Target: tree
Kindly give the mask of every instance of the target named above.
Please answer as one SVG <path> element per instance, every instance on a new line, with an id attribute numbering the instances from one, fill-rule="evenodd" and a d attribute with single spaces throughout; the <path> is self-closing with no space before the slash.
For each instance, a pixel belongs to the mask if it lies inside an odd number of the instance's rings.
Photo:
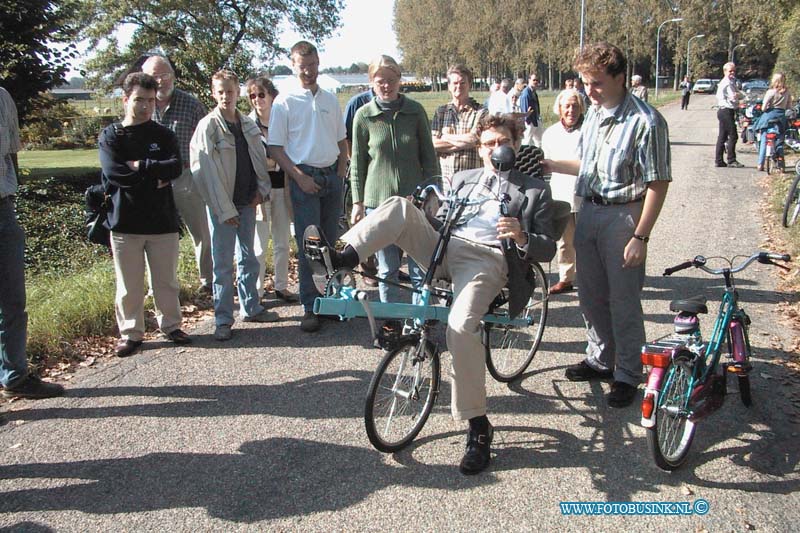
<path id="1" fill-rule="evenodd" d="M 168 56 L 176 67 L 179 85 L 201 96 L 206 96 L 212 74 L 225 66 L 243 77 L 254 70 L 254 61 L 270 65 L 278 55 L 287 52 L 279 46 L 280 29 L 286 21 L 300 34 L 312 36 L 318 40 L 328 36 L 339 26 L 339 14 L 345 0 L 191 0 L 164 0 L 157 2 L 138 0 L 75 0 L 81 5 L 78 14 L 82 35 L 90 40 L 90 47 L 97 53 L 87 64 L 90 82 L 95 86 L 108 87 L 143 54 L 157 50 Z M 134 29 L 130 45 L 122 51 L 114 38 L 109 38 L 123 25 L 132 25 Z"/>
<path id="2" fill-rule="evenodd" d="M 32 107 L 36 98 L 43 92 L 64 82 L 70 59 L 77 58 L 75 44 L 68 44 L 61 48 L 51 47 L 50 43 L 62 43 L 72 39 L 73 29 L 67 22 L 67 13 L 71 12 L 74 6 L 72 1 L 30 0 L 23 2 L 16 0 L 0 0 L 0 85 L 7 89 L 15 100 L 20 118 L 23 122 Z"/>

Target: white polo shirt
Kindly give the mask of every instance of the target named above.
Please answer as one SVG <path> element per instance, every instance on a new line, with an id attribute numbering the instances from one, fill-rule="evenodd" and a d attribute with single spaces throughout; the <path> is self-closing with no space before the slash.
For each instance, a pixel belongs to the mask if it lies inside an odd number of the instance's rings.
<path id="1" fill-rule="evenodd" d="M 301 87 L 298 81 L 294 88 L 278 95 L 273 104 L 271 111 L 268 136 L 268 144 L 283 147 L 289 158 L 296 164 L 303 164 L 318 168 L 328 167 L 336 163 L 339 155 L 338 142 L 346 138 L 346 132 L 342 114 L 337 97 L 319 86 L 315 94 Z"/>

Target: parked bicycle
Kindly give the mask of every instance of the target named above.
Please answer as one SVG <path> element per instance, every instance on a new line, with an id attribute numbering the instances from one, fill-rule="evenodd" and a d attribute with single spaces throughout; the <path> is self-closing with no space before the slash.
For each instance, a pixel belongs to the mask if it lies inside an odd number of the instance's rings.
<path id="1" fill-rule="evenodd" d="M 788 269 L 774 261 L 790 261 L 790 256 L 769 252 L 757 252 L 734 267 L 733 261 L 742 256 L 730 258 L 697 256 L 692 260 L 664 270 L 664 277 L 693 266 L 710 274 L 723 276 L 725 283 L 724 292 L 710 338 L 706 341 L 702 337 L 698 315 L 707 313 L 706 297 L 700 296 L 670 302 L 670 310 L 677 313 L 674 321 L 675 333 L 647 344 L 642 349 L 642 363 L 650 367 L 641 409 L 642 413 L 641 423 L 647 430 L 647 441 L 656 464 L 664 470 L 675 470 L 685 462 L 694 437 L 697 423 L 721 407 L 727 392 L 727 374 L 737 376 L 740 399 L 746 407 L 752 404 L 749 375 L 752 369 L 751 360 L 752 354 L 748 331 L 751 320 L 744 310 L 739 307 L 739 298 L 732 275 L 744 270 L 755 261 Z M 721 261 L 727 265 L 717 270 L 706 266 L 710 259 Z M 723 352 L 727 358 L 721 363 Z"/>
<path id="2" fill-rule="evenodd" d="M 788 228 L 794 225 L 797 221 L 800 210 L 800 160 L 796 163 L 795 172 L 795 176 L 788 190 L 784 203 L 782 217 L 782 223 L 784 227 Z"/>

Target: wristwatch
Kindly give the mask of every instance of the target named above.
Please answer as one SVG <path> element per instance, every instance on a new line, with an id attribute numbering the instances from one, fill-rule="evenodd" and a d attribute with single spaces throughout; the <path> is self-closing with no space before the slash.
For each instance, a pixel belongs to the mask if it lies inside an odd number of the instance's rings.
<path id="1" fill-rule="evenodd" d="M 646 236 L 638 235 L 634 233 L 633 236 L 633 238 L 643 242 L 648 243 L 649 241 L 649 236 Z"/>

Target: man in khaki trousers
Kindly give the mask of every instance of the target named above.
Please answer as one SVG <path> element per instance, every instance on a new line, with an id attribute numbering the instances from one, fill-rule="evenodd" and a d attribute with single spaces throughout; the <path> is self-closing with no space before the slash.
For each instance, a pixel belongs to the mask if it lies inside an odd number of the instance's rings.
<path id="1" fill-rule="evenodd" d="M 479 152 L 484 163 L 483 168 L 458 172 L 453 179 L 452 188 L 473 198 L 483 194 L 487 201 L 463 215 L 453 232 L 439 271 L 452 280 L 454 298 L 449 313 L 446 335 L 448 348 L 452 354 L 452 414 L 455 419 L 469 421 L 466 450 L 459 469 L 465 475 L 477 474 L 488 466 L 493 429 L 486 416 L 485 353 L 481 338 L 480 322 L 493 300 L 506 284 L 512 292 L 530 295 L 531 289 L 522 278 L 527 268 L 514 263 L 549 261 L 555 254 L 552 219 L 553 206 L 548 184 L 513 170 L 502 172 L 495 169 L 491 160 L 492 151 L 500 146 L 518 147 L 521 137 L 516 121 L 506 116 L 486 115 L 479 123 Z M 333 268 L 355 268 L 359 260 L 391 244 L 396 244 L 421 265 L 428 265 L 440 235 L 423 213 L 405 198 L 391 197 L 340 238 L 348 245 L 340 253 L 327 246 Z M 317 276 L 330 274 L 311 243 L 323 240 L 318 228 L 312 225 L 306 233 L 306 249 L 311 266 Z M 508 216 L 501 216 L 499 199 L 508 194 Z M 503 251 L 502 242 L 509 239 L 510 249 Z"/>

